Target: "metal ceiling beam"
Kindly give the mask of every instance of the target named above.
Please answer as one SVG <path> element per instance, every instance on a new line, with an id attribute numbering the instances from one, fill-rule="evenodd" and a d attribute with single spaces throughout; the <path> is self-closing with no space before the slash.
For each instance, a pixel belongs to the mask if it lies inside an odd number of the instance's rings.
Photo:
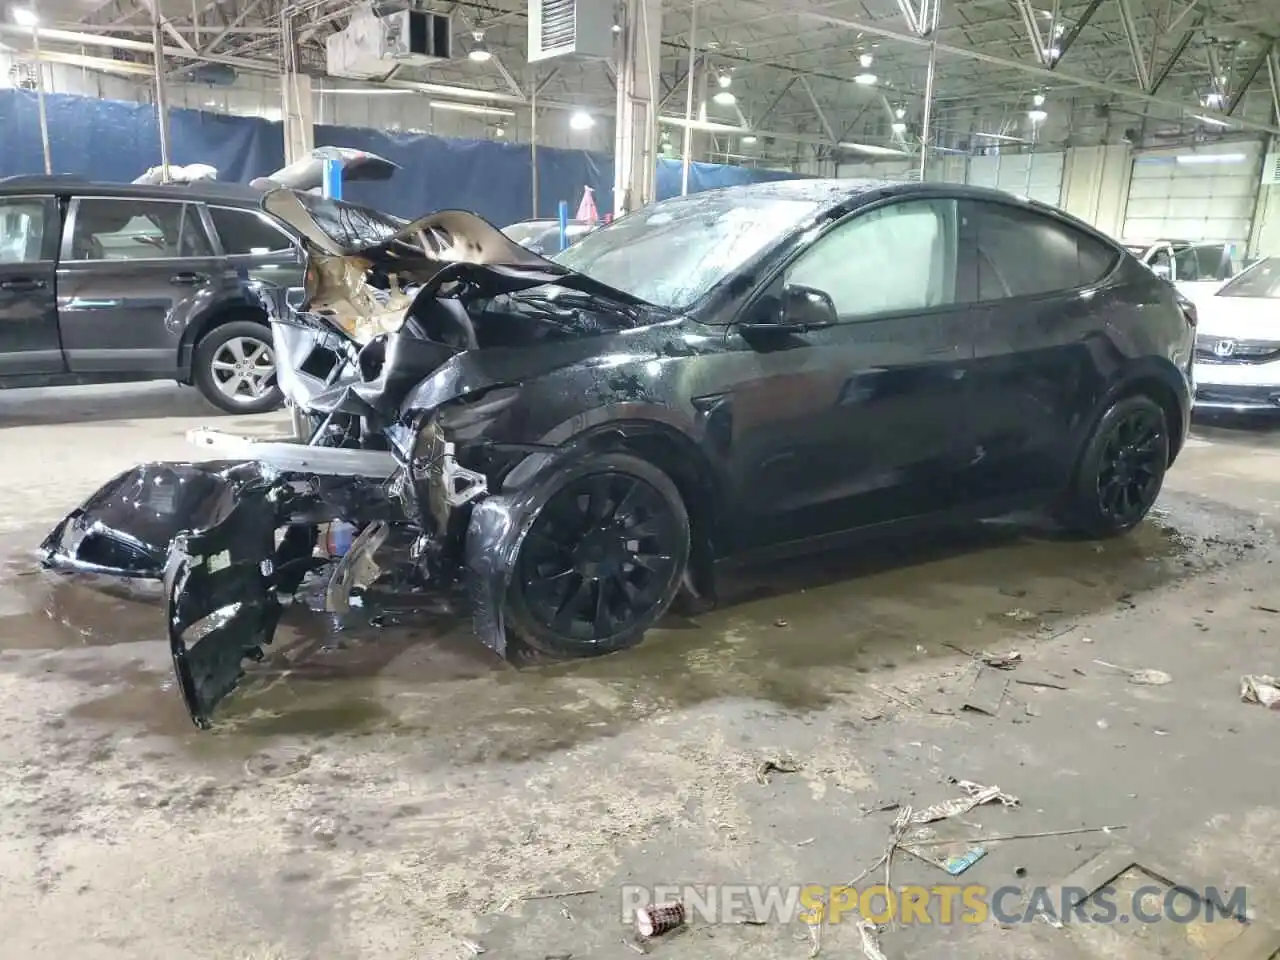
<path id="1" fill-rule="evenodd" d="M 153 44 L 116 37 L 44 28 L 37 28 L 40 40 L 55 43 L 64 43 L 79 46 L 95 46 L 151 54 L 155 53 Z M 223 64 L 252 72 L 277 73 L 280 66 L 276 63 L 229 56 L 203 54 L 197 51 L 173 47 L 161 47 L 163 56 Z M 21 37 L 28 37 L 32 34 L 29 28 L 0 23 L 0 34 Z"/>
<path id="2" fill-rule="evenodd" d="M 1234 114 L 1264 65 L 1268 64 L 1275 44 L 1268 44 L 1246 65 L 1242 76 L 1228 100 L 1225 109 L 1226 115 L 1230 116 Z"/>
<path id="3" fill-rule="evenodd" d="M 1102 4 L 1104 0 L 1091 0 L 1090 4 L 1082 13 L 1058 45 L 1058 56 L 1048 65 L 1050 69 L 1055 68 L 1061 61 Z"/>
<path id="4" fill-rule="evenodd" d="M 241 26 L 245 19 L 259 8 L 264 0 L 252 0 L 244 6 L 233 20 L 219 32 L 202 48 L 202 52 L 206 54 L 213 53 L 221 42 L 235 29 Z"/>
<path id="5" fill-rule="evenodd" d="M 1129 51 L 1136 78 L 1143 91 L 1149 90 L 1151 86 L 1151 80 L 1132 10 L 1129 0 L 1117 0 L 1120 20 L 1124 35 Z"/>
<path id="6" fill-rule="evenodd" d="M 1280 126 L 1280 50 L 1273 49 L 1267 63 L 1268 72 L 1275 122 Z"/>
<path id="7" fill-rule="evenodd" d="M 1030 0 L 1015 0 L 1015 4 L 1031 44 L 1036 60 L 1043 64 L 1048 62 L 1047 51 L 1036 20 L 1036 13 L 1031 4 Z M 913 32 L 923 32 L 918 29 Z"/>
<path id="8" fill-rule="evenodd" d="M 1180 59 L 1195 36 L 1206 16 L 1205 11 L 1200 11 L 1173 49 L 1164 65 L 1152 79 L 1150 86 L 1148 90 L 1151 95 L 1156 94 L 1168 78 L 1173 68 Z"/>
<path id="9" fill-rule="evenodd" d="M 191 53 L 195 52 L 194 48 L 186 38 L 179 33 L 169 21 L 160 11 L 158 5 L 158 0 L 143 0 L 146 7 L 163 30 L 167 34 L 184 49 Z"/>
<path id="10" fill-rule="evenodd" d="M 838 138 L 826 115 L 817 99 L 807 78 L 800 76 L 799 81 L 828 139 L 832 143 L 837 142 Z"/>
<path id="11" fill-rule="evenodd" d="M 1184 114 L 1197 108 L 1190 104 L 1158 97 L 1148 93 L 1119 85 L 1064 73 L 1041 66 L 952 45 L 882 27 L 874 23 L 809 11 L 796 11 L 797 15 L 853 30 L 925 48 L 934 43 L 938 52 L 944 55 L 977 61 L 1043 78 L 1054 79 L 1061 83 L 1108 93 L 1114 96 L 1153 104 Z M 1234 119 L 1232 125 L 1244 129 L 1280 134 L 1280 127 L 1251 121 Z M 766 0 L 739 0 L 748 5 L 763 5 Z"/>
<path id="12" fill-rule="evenodd" d="M 757 123 L 763 124 L 767 119 L 776 109 L 791 89 L 800 78 L 793 75 L 775 96 L 768 106 L 758 119 Z"/>

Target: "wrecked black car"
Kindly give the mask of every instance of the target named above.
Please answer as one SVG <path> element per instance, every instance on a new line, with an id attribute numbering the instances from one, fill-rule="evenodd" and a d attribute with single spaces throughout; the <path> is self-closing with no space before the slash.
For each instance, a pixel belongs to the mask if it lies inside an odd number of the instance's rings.
<path id="1" fill-rule="evenodd" d="M 1183 440 L 1189 419 L 1194 310 L 1115 243 L 1059 211 L 993 191 L 943 184 L 800 181 L 733 188 L 660 202 L 599 229 L 549 262 L 472 215 L 451 210 L 393 229 L 350 205 L 285 190 L 268 193 L 263 207 L 302 235 L 308 251 L 305 300 L 296 310 L 277 307 L 272 323 L 282 386 L 296 408 L 298 442 L 255 442 L 205 431 L 192 438 L 219 458 L 205 463 L 145 464 L 111 481 L 57 527 L 43 545 L 49 566 L 164 580 L 169 639 L 183 698 L 201 727 L 271 641 L 284 597 L 318 583 L 326 609 L 340 613 L 381 583 L 412 592 L 456 589 L 468 598 L 477 638 L 501 656 L 521 645 L 558 658 L 605 654 L 636 644 L 682 592 L 695 605 L 714 602 L 717 563 L 809 551 L 851 531 L 1048 506 L 1089 536 L 1122 534 L 1144 519 Z M 316 549 L 337 523 L 353 537 L 338 550 Z"/>

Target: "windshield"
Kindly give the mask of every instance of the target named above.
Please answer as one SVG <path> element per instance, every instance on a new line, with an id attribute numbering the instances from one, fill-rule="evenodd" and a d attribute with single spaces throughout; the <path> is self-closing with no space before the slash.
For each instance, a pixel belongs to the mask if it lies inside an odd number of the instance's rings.
<path id="1" fill-rule="evenodd" d="M 815 201 L 744 196 L 736 191 L 714 191 L 665 201 L 634 213 L 594 231 L 551 259 L 559 264 L 662 308 L 677 310 L 687 308 L 758 253 L 800 225 L 822 207 Z"/>
<path id="2" fill-rule="evenodd" d="M 335 241 L 339 247 L 350 250 L 372 246 L 385 242 L 403 228 L 405 222 L 371 209 L 313 194 L 295 191 L 294 195 L 302 204 L 321 230 Z"/>
<path id="3" fill-rule="evenodd" d="M 1280 299 L 1280 257 L 1272 257 L 1260 261 L 1247 269 L 1225 284 L 1218 292 L 1217 296 L 1230 297 L 1263 298 Z"/>
<path id="4" fill-rule="evenodd" d="M 502 232 L 509 238 L 520 244 L 524 244 L 531 240 L 538 238 L 543 234 L 549 231 L 551 225 L 543 221 L 532 221 L 534 222 L 517 223 L 504 228 Z"/>

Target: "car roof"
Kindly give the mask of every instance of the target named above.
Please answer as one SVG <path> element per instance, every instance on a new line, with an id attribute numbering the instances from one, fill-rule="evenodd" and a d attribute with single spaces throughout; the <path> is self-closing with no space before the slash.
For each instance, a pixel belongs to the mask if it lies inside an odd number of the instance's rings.
<path id="1" fill-rule="evenodd" d="M 997 189 L 939 181 L 899 181 L 891 180 L 809 178 L 801 179 L 769 181 L 719 188 L 673 199 L 690 199 L 718 194 L 728 197 L 810 201 L 832 207 L 846 205 L 852 200 L 874 192 L 878 197 L 916 194 L 959 198 L 1011 200 L 1064 216 L 1063 211 L 1035 200 Z"/>
<path id="2" fill-rule="evenodd" d="M 258 205 L 263 194 L 244 184 L 210 181 L 164 184 L 126 184 L 95 181 L 75 176 L 63 175 L 20 175 L 0 179 L 0 196 L 45 193 L 91 194 L 95 196 L 146 199 L 184 199 L 202 202 L 228 202 Z"/>

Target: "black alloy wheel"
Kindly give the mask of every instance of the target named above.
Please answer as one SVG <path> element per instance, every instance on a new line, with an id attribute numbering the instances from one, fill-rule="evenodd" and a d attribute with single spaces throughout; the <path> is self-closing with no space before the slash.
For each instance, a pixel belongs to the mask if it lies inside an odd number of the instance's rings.
<path id="1" fill-rule="evenodd" d="M 558 657 L 606 654 L 636 644 L 673 601 L 689 554 L 689 523 L 683 503 L 671 479 L 650 464 L 627 455 L 609 455 L 591 470 L 573 474 L 547 498 L 521 545 L 510 594 L 511 620 L 524 640 L 535 649 Z"/>
<path id="2" fill-rule="evenodd" d="M 1138 408 L 1129 412 L 1114 424 L 1104 443 L 1097 481 L 1097 491 L 1101 513 L 1118 526 L 1129 526 L 1140 521 L 1155 501 L 1160 489 L 1167 458 L 1167 445 L 1163 414 L 1146 408 Z"/>
<path id="3" fill-rule="evenodd" d="M 1169 436 L 1166 416 L 1161 406 L 1149 397 L 1139 395 L 1123 398 L 1110 408 L 1100 421 L 1085 450 L 1065 513 L 1068 525 L 1090 536 L 1103 537 L 1123 534 L 1140 524 L 1158 498 L 1169 460 Z"/>

